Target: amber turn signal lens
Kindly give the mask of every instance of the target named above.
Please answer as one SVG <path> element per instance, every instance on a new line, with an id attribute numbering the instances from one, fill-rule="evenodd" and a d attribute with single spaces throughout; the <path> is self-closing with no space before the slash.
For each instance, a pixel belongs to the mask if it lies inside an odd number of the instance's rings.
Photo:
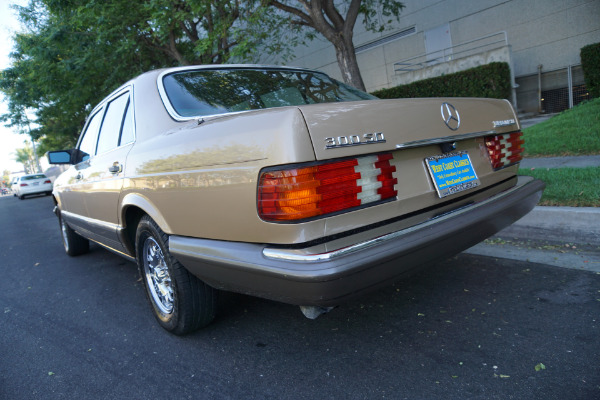
<path id="1" fill-rule="evenodd" d="M 258 197 L 258 211 L 261 218 L 270 221 L 296 221 L 346 210 L 368 204 L 374 204 L 398 195 L 394 187 L 398 180 L 392 176 L 397 169 L 389 163 L 394 156 L 390 153 L 376 156 L 369 156 L 340 161 L 329 162 L 308 167 L 270 171 L 262 173 L 259 180 Z"/>

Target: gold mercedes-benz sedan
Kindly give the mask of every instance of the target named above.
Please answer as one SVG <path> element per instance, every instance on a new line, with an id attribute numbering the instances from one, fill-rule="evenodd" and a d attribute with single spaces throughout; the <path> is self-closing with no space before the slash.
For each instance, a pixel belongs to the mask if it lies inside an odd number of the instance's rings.
<path id="1" fill-rule="evenodd" d="M 137 262 L 152 309 L 161 326 L 176 334 L 185 334 L 208 324 L 215 318 L 218 290 L 233 291 L 299 305 L 306 316 L 313 318 L 348 299 L 390 283 L 411 270 L 459 252 L 492 235 L 529 212 L 539 200 L 545 184 L 516 174 L 524 146 L 519 121 L 508 101 L 476 98 L 443 98 L 379 100 L 316 71 L 296 68 L 240 65 L 178 67 L 147 72 L 119 88 L 92 110 L 75 149 L 48 153 L 50 163 L 72 165 L 55 180 L 53 195 L 66 253 L 73 256 L 87 252 L 90 240 Z"/>

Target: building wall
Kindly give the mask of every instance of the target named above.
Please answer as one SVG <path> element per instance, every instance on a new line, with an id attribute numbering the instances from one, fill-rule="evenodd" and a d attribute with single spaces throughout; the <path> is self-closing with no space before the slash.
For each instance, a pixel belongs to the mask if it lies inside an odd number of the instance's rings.
<path id="1" fill-rule="evenodd" d="M 373 48 L 357 53 L 358 62 L 368 91 L 394 86 L 409 80 L 402 77 L 403 73 L 396 72 L 394 64 L 402 60 L 425 54 L 426 50 L 425 38 L 426 32 L 448 23 L 450 39 L 453 46 L 502 31 L 506 32 L 513 72 L 516 77 L 537 74 L 539 64 L 545 71 L 556 70 L 580 63 L 579 52 L 582 46 L 600 41 L 600 0 L 401 0 L 406 5 L 399 20 L 382 33 L 367 32 L 358 22 L 355 30 L 354 43 L 356 48 L 405 29 L 415 27 L 415 33 Z M 332 45 L 324 40 L 316 40 L 295 50 L 296 58 L 287 63 L 322 70 L 337 78 L 341 77 Z"/>

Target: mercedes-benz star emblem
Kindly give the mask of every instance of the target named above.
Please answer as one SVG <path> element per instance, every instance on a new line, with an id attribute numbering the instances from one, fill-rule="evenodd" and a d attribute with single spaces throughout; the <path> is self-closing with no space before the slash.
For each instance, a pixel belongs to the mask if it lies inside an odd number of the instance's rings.
<path id="1" fill-rule="evenodd" d="M 441 106 L 441 112 L 442 118 L 445 123 L 449 129 L 453 130 L 457 130 L 460 125 L 460 117 L 458 112 L 454 106 L 448 103 L 444 102 Z"/>

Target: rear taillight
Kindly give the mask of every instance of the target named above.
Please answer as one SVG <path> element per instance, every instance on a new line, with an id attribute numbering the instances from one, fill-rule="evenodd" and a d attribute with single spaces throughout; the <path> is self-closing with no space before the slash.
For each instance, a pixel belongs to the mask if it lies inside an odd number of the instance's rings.
<path id="1" fill-rule="evenodd" d="M 24 187 L 29 185 L 25 183 L 21 183 L 20 186 L 20 187 Z"/>
<path id="2" fill-rule="evenodd" d="M 512 132 L 514 133 L 489 136 L 485 137 L 485 142 L 493 169 L 496 170 L 518 163 L 523 158 L 521 154 L 524 150 L 523 146 L 524 142 L 522 138 L 522 132 Z"/>
<path id="3" fill-rule="evenodd" d="M 258 191 L 258 212 L 262 219 L 272 221 L 292 221 L 325 215 L 369 204 L 373 205 L 384 200 L 397 196 L 397 191 L 393 189 L 398 180 L 392 176 L 397 167 L 391 166 L 389 160 L 393 158 L 392 154 L 383 154 L 320 164 L 307 167 L 263 172 L 260 177 Z"/>
<path id="4" fill-rule="evenodd" d="M 44 184 L 50 184 L 51 182 L 51 180 L 48 180 L 44 181 Z"/>

